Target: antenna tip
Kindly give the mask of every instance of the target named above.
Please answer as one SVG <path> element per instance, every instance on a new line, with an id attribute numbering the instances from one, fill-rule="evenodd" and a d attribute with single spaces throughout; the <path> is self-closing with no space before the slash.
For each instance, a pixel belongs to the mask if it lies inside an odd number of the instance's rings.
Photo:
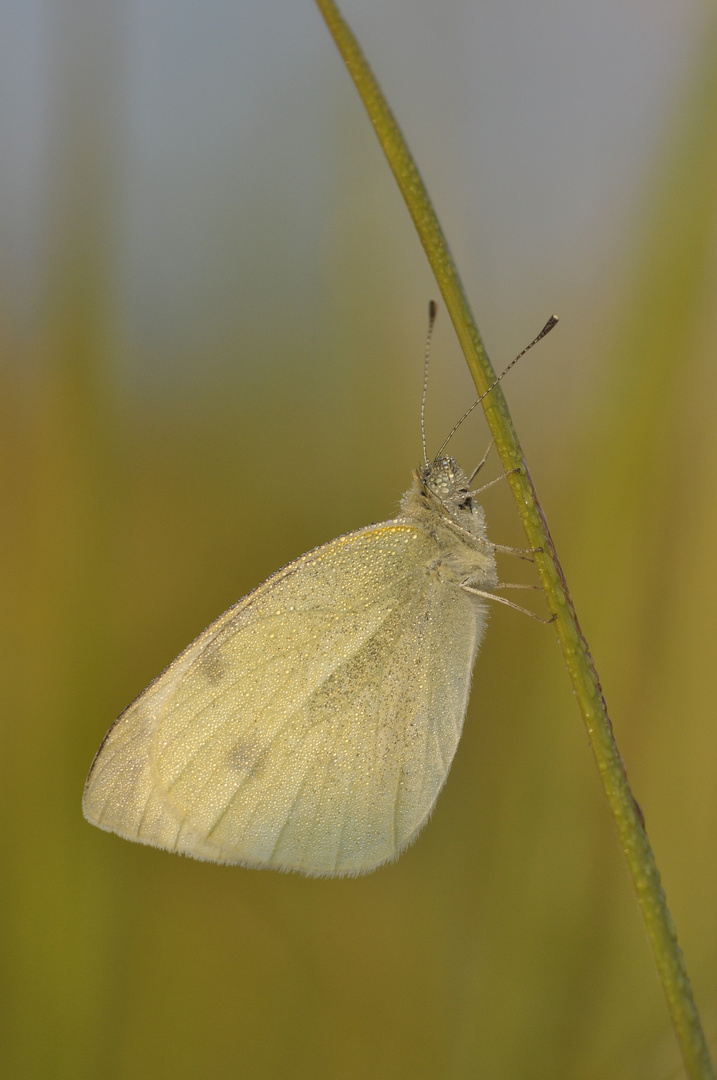
<path id="1" fill-rule="evenodd" d="M 437 304 L 435 300 L 431 299 L 429 302 L 429 321 L 431 325 L 432 325 L 436 318 L 437 314 Z"/>

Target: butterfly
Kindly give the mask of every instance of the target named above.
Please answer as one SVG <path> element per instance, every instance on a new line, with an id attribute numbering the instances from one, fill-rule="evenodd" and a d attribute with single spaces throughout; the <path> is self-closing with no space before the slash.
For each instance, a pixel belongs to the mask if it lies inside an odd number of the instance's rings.
<path id="1" fill-rule="evenodd" d="M 487 539 L 484 512 L 475 500 L 468 477 L 449 455 L 425 461 L 417 470 L 395 518 L 339 537 L 288 564 L 218 618 L 122 713 L 100 746 L 85 786 L 83 808 L 89 822 L 128 839 L 213 862 L 296 871 L 313 876 L 359 875 L 396 858 L 425 826 L 450 769 L 462 731 L 474 662 L 487 622 L 487 601 L 498 586 L 494 544 Z"/>

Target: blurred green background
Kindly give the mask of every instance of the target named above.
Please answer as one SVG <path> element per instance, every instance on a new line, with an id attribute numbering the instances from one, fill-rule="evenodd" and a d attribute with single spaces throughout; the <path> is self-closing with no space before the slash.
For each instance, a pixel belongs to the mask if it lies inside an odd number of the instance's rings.
<path id="1" fill-rule="evenodd" d="M 630 884 L 552 631 L 508 611 L 493 611 L 459 753 L 430 825 L 398 863 L 361 880 L 323 881 L 197 863 L 120 841 L 85 824 L 79 808 L 84 777 L 106 729 L 127 703 L 212 619 L 282 564 L 330 537 L 392 515 L 420 454 L 419 411 L 427 301 L 436 289 L 357 98 L 311 1 L 145 0 L 140 4 L 66 0 L 5 5 L 0 58 L 0 514 L 2 681 L 0 1068 L 6 1077 L 137 1078 L 593 1078 L 666 1080 L 682 1073 Z M 401 121 L 436 203 L 496 367 L 504 366 L 557 310 L 562 325 L 510 375 L 505 388 L 605 690 L 621 749 L 652 839 L 711 1044 L 717 1041 L 717 904 L 716 529 L 717 37 L 707 4 L 478 4 L 463 0 L 347 0 L 344 7 Z M 429 449 L 435 450 L 473 394 L 445 314 L 435 334 L 428 407 Z M 507 486 L 485 494 L 491 537 L 503 543 L 522 543 Z M 456 438 L 455 453 L 467 468 L 479 459 L 488 438 L 477 416 Z"/>

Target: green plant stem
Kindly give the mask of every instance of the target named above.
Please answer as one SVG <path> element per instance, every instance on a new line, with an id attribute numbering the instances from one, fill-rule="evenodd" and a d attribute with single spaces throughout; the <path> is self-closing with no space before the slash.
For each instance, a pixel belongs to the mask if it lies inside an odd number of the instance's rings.
<path id="1" fill-rule="evenodd" d="M 510 474 L 510 483 L 531 548 L 537 549 L 536 565 L 599 771 L 628 864 L 688 1076 L 694 1080 L 713 1080 L 715 1076 L 682 954 L 639 808 L 632 794 L 607 711 L 605 699 L 586 640 L 582 634 L 558 558 L 499 383 L 482 404 L 503 465 Z M 410 213 L 450 315 L 480 396 L 493 383 L 495 376 L 429 196 L 399 128 L 355 38 L 332 0 L 315 0 L 362 99 Z"/>

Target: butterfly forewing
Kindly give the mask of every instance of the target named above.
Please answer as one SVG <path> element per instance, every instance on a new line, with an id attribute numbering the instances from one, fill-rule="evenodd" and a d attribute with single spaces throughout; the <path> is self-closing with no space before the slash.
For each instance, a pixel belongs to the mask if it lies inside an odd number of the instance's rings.
<path id="1" fill-rule="evenodd" d="M 395 857 L 414 837 L 429 815 L 448 772 L 462 728 L 473 662 L 486 617 L 481 601 L 436 577 L 436 541 L 421 529 L 398 519 L 342 537 L 293 562 L 218 619 L 128 708 L 108 734 L 88 778 L 84 806 L 88 819 L 125 837 L 212 861 L 299 870 L 312 875 L 356 874 Z"/>

